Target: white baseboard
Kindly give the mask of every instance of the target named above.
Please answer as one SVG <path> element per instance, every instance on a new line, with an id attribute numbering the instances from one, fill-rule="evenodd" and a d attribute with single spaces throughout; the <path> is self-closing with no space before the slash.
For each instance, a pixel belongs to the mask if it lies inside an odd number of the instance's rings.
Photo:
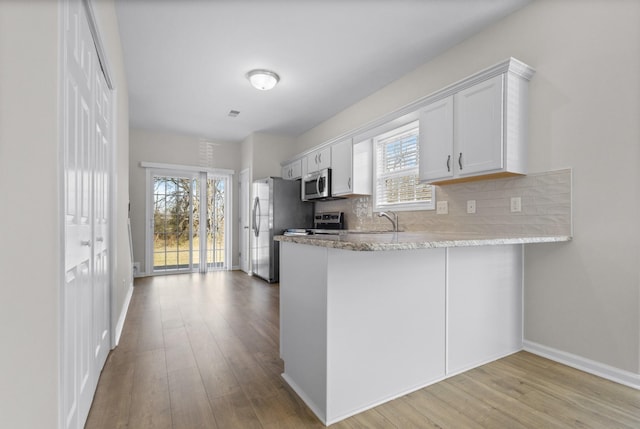
<path id="1" fill-rule="evenodd" d="M 114 336 L 114 347 L 118 345 L 122 332 L 124 324 L 133 293 L 133 284 L 130 284 L 129 288 L 119 315 L 117 324 L 116 324 Z"/>
<path id="2" fill-rule="evenodd" d="M 562 351 L 533 342 L 524 340 L 523 345 L 525 350 L 532 353 L 589 373 L 632 388 L 640 390 L 640 374 L 635 373 L 617 368 L 573 354 Z"/>

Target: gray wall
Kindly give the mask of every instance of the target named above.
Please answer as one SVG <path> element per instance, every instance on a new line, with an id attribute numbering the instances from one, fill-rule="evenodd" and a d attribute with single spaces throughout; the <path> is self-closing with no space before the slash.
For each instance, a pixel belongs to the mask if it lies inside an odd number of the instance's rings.
<path id="1" fill-rule="evenodd" d="M 640 209 L 640 120 L 640 2 L 632 0 L 537 0 L 530 5 L 464 42 L 299 137 L 295 151 L 301 152 L 379 117 L 425 95 L 511 56 L 517 58 L 538 69 L 530 84 L 530 132 L 529 171 L 536 172 L 573 167 L 573 220 L 575 240 L 567 244 L 527 246 L 525 252 L 525 338 L 530 341 L 636 374 L 640 373 L 640 226 L 638 222 Z"/>

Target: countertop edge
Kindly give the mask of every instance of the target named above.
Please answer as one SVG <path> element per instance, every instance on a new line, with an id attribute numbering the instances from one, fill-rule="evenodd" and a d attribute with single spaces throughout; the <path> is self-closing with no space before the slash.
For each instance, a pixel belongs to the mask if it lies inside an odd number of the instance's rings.
<path id="1" fill-rule="evenodd" d="M 437 248 L 479 246 L 521 244 L 552 243 L 567 242 L 572 240 L 572 236 L 563 235 L 553 236 L 512 236 L 467 238 L 433 239 L 398 240 L 395 236 L 382 238 L 373 234 L 369 240 L 360 238 L 356 240 L 350 239 L 349 235 L 324 237 L 316 235 L 312 236 L 289 236 L 279 235 L 274 237 L 275 241 L 293 243 L 330 248 L 355 251 L 375 251 L 398 250 L 407 250 Z"/>

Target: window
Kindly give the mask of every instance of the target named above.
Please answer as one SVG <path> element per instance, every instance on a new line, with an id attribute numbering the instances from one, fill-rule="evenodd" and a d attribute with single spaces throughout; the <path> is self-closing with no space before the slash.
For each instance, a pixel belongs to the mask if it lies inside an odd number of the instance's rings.
<path id="1" fill-rule="evenodd" d="M 417 120 L 408 124 L 388 131 L 373 138 L 374 146 L 374 173 L 375 177 L 374 204 L 374 211 L 387 210 L 433 210 L 435 206 L 433 186 L 420 183 L 418 170 L 419 162 L 419 124 Z"/>

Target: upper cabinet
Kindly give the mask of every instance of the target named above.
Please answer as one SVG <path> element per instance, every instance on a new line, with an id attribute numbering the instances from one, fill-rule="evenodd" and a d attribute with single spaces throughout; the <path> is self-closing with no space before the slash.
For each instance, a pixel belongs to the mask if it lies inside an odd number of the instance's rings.
<path id="1" fill-rule="evenodd" d="M 281 172 L 281 178 L 288 180 L 293 180 L 300 179 L 302 175 L 302 159 L 298 159 L 288 163 L 281 167 L 282 171 Z"/>
<path id="2" fill-rule="evenodd" d="M 458 176 L 476 175 L 480 173 L 500 171 L 505 167 L 505 148 L 503 134 L 503 118 L 506 122 L 507 113 L 503 103 L 503 75 L 499 75 L 486 81 L 459 92 L 454 97 L 454 148 L 453 156 L 455 157 L 454 170 Z M 521 165 L 510 165 L 513 172 L 524 173 Z M 524 142 L 512 142 L 521 147 Z"/>
<path id="3" fill-rule="evenodd" d="M 445 97 L 428 104 L 420 110 L 420 180 L 440 184 L 521 174 L 526 174 L 526 148 L 528 81 L 533 73 L 532 69 L 517 60 L 511 59 L 499 66 L 476 75 L 449 89 Z"/>
<path id="4" fill-rule="evenodd" d="M 327 168 L 331 167 L 331 147 L 325 147 L 311 153 L 304 158 L 302 162 L 306 162 L 306 171 L 303 171 L 304 174 L 308 174 Z"/>
<path id="5" fill-rule="evenodd" d="M 419 171 L 421 180 L 429 180 L 449 178 L 453 178 L 454 165 L 453 154 L 453 95 L 433 103 L 421 110 L 419 124 Z"/>
<path id="6" fill-rule="evenodd" d="M 332 190 L 332 195 L 337 196 L 356 195 L 370 195 L 372 191 L 372 148 L 371 139 L 353 144 L 351 139 L 348 139 L 335 143 L 331 146 Z"/>
<path id="7" fill-rule="evenodd" d="M 370 135 L 377 129 L 407 116 L 419 116 L 419 177 L 422 182 L 442 184 L 526 174 L 527 170 L 527 145 L 528 83 L 535 73 L 534 69 L 514 58 L 509 58 L 501 62 L 421 98 L 364 126 L 346 134 L 334 143 L 326 142 L 308 153 L 298 155 L 298 159 L 284 164 L 282 174 L 285 179 L 298 178 L 325 168 L 332 168 L 332 194 L 336 196 L 361 195 L 371 195 L 373 187 L 373 150 Z M 300 169 L 290 164 L 301 161 Z"/>

